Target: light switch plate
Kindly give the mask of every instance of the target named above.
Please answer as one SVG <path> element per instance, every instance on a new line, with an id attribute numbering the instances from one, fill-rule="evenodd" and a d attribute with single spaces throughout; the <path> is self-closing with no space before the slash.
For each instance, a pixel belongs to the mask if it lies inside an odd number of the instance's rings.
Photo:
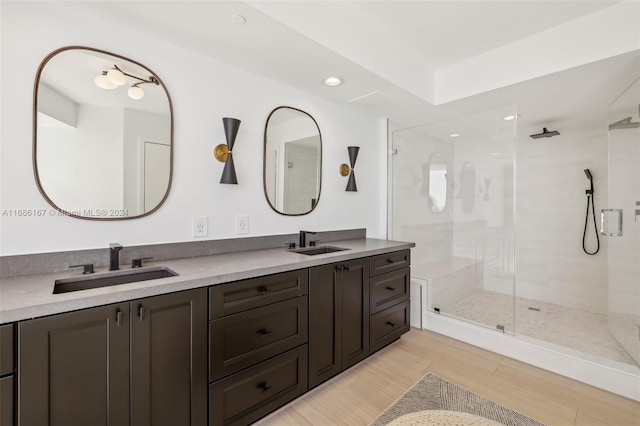
<path id="1" fill-rule="evenodd" d="M 208 217 L 193 217 L 192 226 L 192 231 L 193 237 L 204 237 L 208 236 Z"/>
<path id="2" fill-rule="evenodd" d="M 235 224 L 236 234 L 248 234 L 249 232 L 249 219 L 248 215 L 236 215 L 235 218 Z"/>

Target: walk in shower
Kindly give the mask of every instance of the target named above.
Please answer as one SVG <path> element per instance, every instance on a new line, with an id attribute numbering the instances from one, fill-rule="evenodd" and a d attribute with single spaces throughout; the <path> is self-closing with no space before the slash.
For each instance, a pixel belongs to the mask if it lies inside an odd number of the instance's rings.
<path id="1" fill-rule="evenodd" d="M 416 245 L 412 252 L 413 301 L 424 311 L 422 316 L 415 312 L 413 321 L 428 328 L 429 317 L 438 314 L 484 327 L 590 361 L 620 367 L 635 374 L 640 356 L 640 81 L 636 81 L 608 107 L 608 117 L 603 117 L 601 129 L 593 134 L 562 132 L 558 136 L 533 139 L 518 133 L 517 107 L 508 106 L 430 124 L 393 131 L 390 166 L 390 237 L 395 240 L 415 241 Z M 594 185 L 593 194 L 585 194 L 591 188 L 584 169 L 589 169 Z M 594 205 L 584 218 L 588 198 Z"/>

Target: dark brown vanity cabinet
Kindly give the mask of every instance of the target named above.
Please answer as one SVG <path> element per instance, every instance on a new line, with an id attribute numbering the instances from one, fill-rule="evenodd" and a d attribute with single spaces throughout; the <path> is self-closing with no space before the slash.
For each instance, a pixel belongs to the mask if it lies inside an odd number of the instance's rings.
<path id="1" fill-rule="evenodd" d="M 365 358 L 369 355 L 369 258 L 363 258 L 310 268 L 309 273 L 309 388 L 314 387 Z"/>
<path id="2" fill-rule="evenodd" d="M 122 303 L 21 322 L 19 326 L 19 358 L 18 365 L 20 426 L 53 425 L 124 425 L 129 423 L 129 303 Z"/>
<path id="3" fill-rule="evenodd" d="M 247 425 L 307 391 L 308 325 L 308 269 L 303 269 L 215 286 L 210 288 L 210 322 L 209 326 L 210 350 L 209 425 Z"/>
<path id="4" fill-rule="evenodd" d="M 410 301 L 410 250 L 405 250 L 371 257 L 370 280 L 371 291 L 370 304 L 370 338 L 371 352 L 376 351 L 397 339 L 410 329 Z"/>
<path id="5" fill-rule="evenodd" d="M 207 289 L 197 289 L 20 322 L 19 327 L 19 356 L 18 365 L 20 426 L 41 425 L 85 426 L 90 425 L 206 425 L 207 373 Z"/>
<path id="6" fill-rule="evenodd" d="M 13 426 L 15 423 L 15 365 L 14 324 L 0 325 L 0 426 Z"/>

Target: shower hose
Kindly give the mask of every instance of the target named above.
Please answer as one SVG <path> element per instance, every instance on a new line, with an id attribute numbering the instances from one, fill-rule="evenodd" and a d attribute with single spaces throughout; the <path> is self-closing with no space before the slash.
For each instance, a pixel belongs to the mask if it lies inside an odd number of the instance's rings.
<path id="1" fill-rule="evenodd" d="M 585 219 L 585 224 L 583 234 L 583 251 L 588 255 L 595 255 L 600 250 L 600 245 L 597 227 L 595 214 L 594 197 L 592 190 L 586 190 L 587 200 L 587 205 Z M 587 230 L 589 219 L 589 209 L 590 205 L 593 218 L 593 221 L 596 238 L 597 244 L 597 249 L 593 252 L 589 252 L 586 247 L 586 238 Z"/>

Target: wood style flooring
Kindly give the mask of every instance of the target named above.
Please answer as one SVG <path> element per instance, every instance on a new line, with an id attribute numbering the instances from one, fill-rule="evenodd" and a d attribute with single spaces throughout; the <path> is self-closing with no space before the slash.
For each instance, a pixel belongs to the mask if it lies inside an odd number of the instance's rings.
<path id="1" fill-rule="evenodd" d="M 400 339 L 362 362 L 261 420 L 258 425 L 366 425 L 391 404 L 427 372 L 432 372 L 441 377 L 549 425 L 595 425 L 640 426 L 640 403 L 610 393 L 576 381 L 429 331 L 412 329 Z"/>

